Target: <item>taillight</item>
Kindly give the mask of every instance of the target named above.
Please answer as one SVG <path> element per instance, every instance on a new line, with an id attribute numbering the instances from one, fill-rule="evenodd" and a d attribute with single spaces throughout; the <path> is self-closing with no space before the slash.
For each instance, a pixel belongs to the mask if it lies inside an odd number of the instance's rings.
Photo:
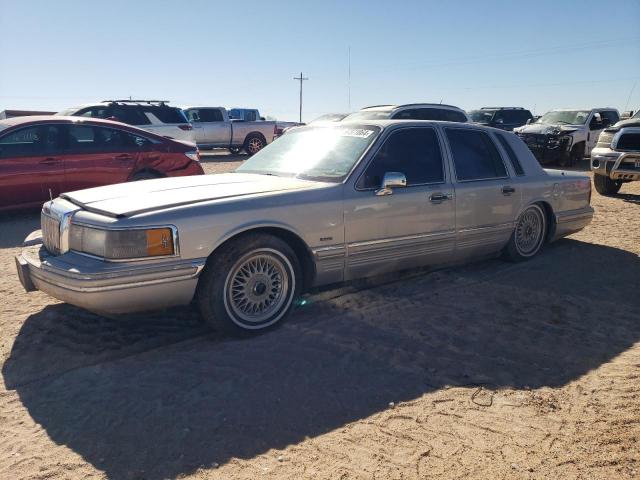
<path id="1" fill-rule="evenodd" d="M 192 125 L 188 124 L 182 124 L 177 126 L 184 131 L 188 131 L 193 130 L 193 129 Z"/>
<path id="2" fill-rule="evenodd" d="M 185 156 L 194 161 L 200 162 L 200 153 L 198 149 L 196 149 L 196 150 L 184 152 Z"/>

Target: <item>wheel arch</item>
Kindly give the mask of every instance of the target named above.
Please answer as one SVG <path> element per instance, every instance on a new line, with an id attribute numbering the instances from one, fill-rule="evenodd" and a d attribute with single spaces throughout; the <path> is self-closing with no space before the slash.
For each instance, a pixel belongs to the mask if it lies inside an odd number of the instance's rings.
<path id="1" fill-rule="evenodd" d="M 155 176 L 158 178 L 163 178 L 167 176 L 166 174 L 160 171 L 150 167 L 143 167 L 136 170 L 132 170 L 127 180 L 127 181 L 131 181 L 136 175 L 143 174 L 150 174 Z"/>
<path id="2" fill-rule="evenodd" d="M 247 226 L 229 233 L 221 241 L 217 243 L 210 256 L 214 255 L 225 245 L 249 235 L 260 233 L 271 235 L 278 238 L 288 244 L 294 251 L 300 263 L 303 273 L 303 291 L 308 289 L 313 283 L 316 273 L 316 267 L 313 254 L 310 248 L 300 235 L 291 229 L 281 225 L 265 224 Z"/>
<path id="3" fill-rule="evenodd" d="M 260 137 L 264 142 L 266 147 L 267 141 L 265 136 L 264 135 L 264 134 L 259 131 L 252 131 L 245 136 L 245 140 L 243 144 L 246 144 L 251 137 Z"/>

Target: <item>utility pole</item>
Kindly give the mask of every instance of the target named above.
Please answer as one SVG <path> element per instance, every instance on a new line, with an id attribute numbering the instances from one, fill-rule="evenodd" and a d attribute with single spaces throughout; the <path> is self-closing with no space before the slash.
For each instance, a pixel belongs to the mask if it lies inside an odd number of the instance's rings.
<path id="1" fill-rule="evenodd" d="M 348 112 L 351 112 L 351 48 L 349 45 L 348 50 Z"/>
<path id="2" fill-rule="evenodd" d="M 303 75 L 301 71 L 299 77 L 295 77 L 292 79 L 297 80 L 300 82 L 300 90 L 299 111 L 299 123 L 302 123 L 302 101 L 303 85 L 303 81 L 308 80 L 310 80 L 306 77 L 303 77 Z"/>

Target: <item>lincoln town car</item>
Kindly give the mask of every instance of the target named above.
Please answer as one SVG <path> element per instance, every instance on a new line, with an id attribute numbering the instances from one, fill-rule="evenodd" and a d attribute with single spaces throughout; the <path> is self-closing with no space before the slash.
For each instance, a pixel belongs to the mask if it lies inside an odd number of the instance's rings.
<path id="1" fill-rule="evenodd" d="M 119 314 L 196 303 L 204 320 L 216 329 L 233 334 L 255 333 L 284 322 L 302 293 L 311 288 L 402 269 L 460 261 L 495 254 L 516 262 L 532 259 L 548 243 L 584 228 L 592 219 L 590 178 L 584 174 L 543 169 L 520 138 L 509 132 L 478 125 L 437 121 L 375 120 L 296 128 L 261 150 L 232 173 L 147 180 L 64 193 L 42 206 L 41 230 L 31 234 L 16 261 L 19 278 L 27 291 L 40 290 L 60 300 L 103 314 Z"/>

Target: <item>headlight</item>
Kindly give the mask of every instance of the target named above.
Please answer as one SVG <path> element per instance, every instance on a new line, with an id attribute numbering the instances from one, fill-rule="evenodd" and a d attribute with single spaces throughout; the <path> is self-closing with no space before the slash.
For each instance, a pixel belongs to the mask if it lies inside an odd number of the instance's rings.
<path id="1" fill-rule="evenodd" d="M 110 260 L 134 259 L 172 255 L 175 253 L 173 230 L 169 227 L 142 229 L 107 230 L 80 225 L 75 225 L 72 222 L 69 233 L 69 249 L 93 255 Z"/>
<path id="2" fill-rule="evenodd" d="M 612 142 L 613 138 L 617 132 L 618 131 L 609 131 L 605 130 L 600 133 L 597 143 L 596 147 L 605 148 L 610 146 Z"/>

